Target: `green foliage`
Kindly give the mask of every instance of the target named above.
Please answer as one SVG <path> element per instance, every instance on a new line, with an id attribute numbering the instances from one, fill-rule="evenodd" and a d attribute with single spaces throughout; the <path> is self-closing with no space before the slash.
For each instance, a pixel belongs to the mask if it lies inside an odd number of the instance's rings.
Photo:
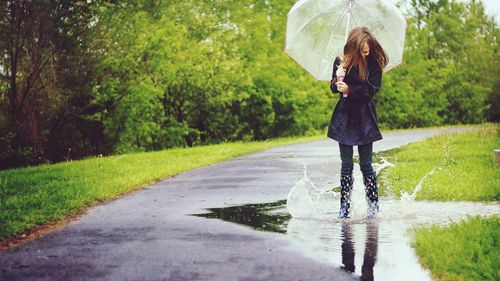
<path id="1" fill-rule="evenodd" d="M 499 81 L 498 77 L 499 45 L 499 30 L 494 19 L 486 16 L 483 5 L 479 0 L 468 3 L 447 0 L 433 1 L 412 0 L 403 2 L 408 6 L 406 46 L 403 65 L 385 75 L 382 89 L 376 100 L 380 121 L 384 127 L 394 128 L 405 127 L 418 127 L 445 124 L 470 124 L 488 121 L 498 121 L 498 99 L 497 94 Z"/>
<path id="2" fill-rule="evenodd" d="M 90 157 L 84 160 L 72 161 L 49 165 L 0 171 L 0 239 L 6 239 L 42 224 L 63 218 L 67 215 L 78 212 L 91 205 L 137 189 L 144 185 L 197 167 L 209 165 L 244 154 L 270 148 L 276 146 L 306 141 L 319 140 L 320 136 L 272 139 L 264 141 L 226 143 L 190 148 L 177 148 L 153 152 L 145 152 L 103 157 Z"/>
<path id="3" fill-rule="evenodd" d="M 381 184 L 385 193 L 391 193 L 398 197 L 404 192 L 411 194 L 420 180 L 435 168 L 435 172 L 428 176 L 423 182 L 422 190 L 417 193 L 416 200 L 462 200 L 473 201 L 500 200 L 500 165 L 494 163 L 492 154 L 494 149 L 500 147 L 499 129 L 497 125 L 487 125 L 479 128 L 470 130 L 460 133 L 452 133 L 435 136 L 420 142 L 414 143 L 395 149 L 377 154 L 384 157 L 396 166 L 382 171 L 381 178 Z"/>
<path id="4" fill-rule="evenodd" d="M 0 7 L 0 133 L 0 168 L 12 167 L 82 158 L 88 155 L 111 154 L 207 144 L 236 140 L 260 140 L 275 137 L 312 134 L 325 131 L 338 96 L 331 94 L 327 83 L 319 83 L 284 53 L 287 13 L 296 1 L 286 0 L 197 1 L 193 0 L 88 1 L 75 0 L 58 3 L 45 1 L 3 1 Z M 499 29 L 493 19 L 486 16 L 481 2 L 464 3 L 448 0 L 434 1 L 408 0 L 407 39 L 403 65 L 384 75 L 382 89 L 375 98 L 381 128 L 406 128 L 500 120 L 498 47 Z M 11 45 L 17 34 L 26 34 L 26 46 Z M 23 85 L 31 85 L 23 103 L 16 102 L 25 90 Z M 16 9 L 23 12 L 13 22 L 8 20 Z M 13 65 L 11 59 L 16 50 L 19 59 Z M 13 70 L 18 81 L 10 83 Z"/>
<path id="5" fill-rule="evenodd" d="M 433 226 L 428 228 L 420 227 L 414 229 L 415 237 L 413 244 L 422 264 L 431 270 L 435 279 L 440 281 L 451 280 L 490 281 L 498 280 L 500 276 L 500 216 L 495 216 L 490 218 L 473 217 L 466 221 L 456 223 L 452 223 L 448 226 Z"/>
<path id="6" fill-rule="evenodd" d="M 158 2 L 153 10 L 145 3 L 138 3 L 132 6 L 109 5 L 102 13 L 100 27 L 107 37 L 101 36 L 98 45 L 109 49 L 103 64 L 103 69 L 111 67 L 110 76 L 96 85 L 95 93 L 103 98 L 95 101 L 111 100 L 116 106 L 103 121 L 114 146 L 114 152 L 160 149 L 168 147 L 218 142 L 222 140 L 259 139 L 282 136 L 299 135 L 324 129 L 328 123 L 329 104 L 326 87 L 318 87 L 316 82 L 282 53 L 284 30 L 278 22 L 284 25 L 289 5 L 277 5 L 281 10 L 276 9 L 268 3 L 257 3 L 253 1 L 200 3 L 196 1 Z M 312 87 L 325 94 L 308 93 Z M 154 13 L 155 9 L 163 13 Z"/>

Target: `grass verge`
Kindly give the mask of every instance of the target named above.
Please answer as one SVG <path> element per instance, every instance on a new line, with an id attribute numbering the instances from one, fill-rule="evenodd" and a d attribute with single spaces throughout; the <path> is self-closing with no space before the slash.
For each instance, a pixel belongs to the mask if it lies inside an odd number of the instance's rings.
<path id="1" fill-rule="evenodd" d="M 500 148 L 499 125 L 490 124 L 482 126 L 476 130 L 438 135 L 420 142 L 409 144 L 402 147 L 377 154 L 378 158 L 383 157 L 395 164 L 395 168 L 388 168 L 382 171 L 380 176 L 381 188 L 381 194 L 389 193 L 399 198 L 403 192 L 411 194 L 421 179 L 434 169 L 434 172 L 424 179 L 421 190 L 416 195 L 417 200 L 461 201 L 465 200 L 472 201 L 487 201 L 500 199 L 500 165 L 495 163 L 493 157 L 493 149 Z"/>
<path id="2" fill-rule="evenodd" d="M 480 201 L 498 201 L 500 197 L 500 165 L 495 163 L 493 157 L 493 149 L 500 149 L 499 124 L 486 124 L 476 130 L 438 135 L 422 141 L 377 154 L 377 158 L 384 157 L 396 166 L 382 171 L 379 178 L 381 191 L 400 197 L 403 192 L 411 194 L 422 178 L 422 188 L 416 195 L 416 200 L 437 200 L 444 201 L 457 200 Z M 435 280 L 445 281 L 474 280 L 500 280 L 500 216 L 496 215 L 490 218 L 472 217 L 467 221 L 455 222 L 447 226 L 418 227 L 413 229 L 414 237 L 413 245 L 423 266 L 430 269 Z"/>
<path id="3" fill-rule="evenodd" d="M 95 157 L 77 161 L 0 171 L 0 241 L 6 240 L 22 233 L 27 233 L 34 228 L 44 224 L 51 223 L 79 213 L 87 207 L 132 191 L 162 179 L 199 167 L 209 165 L 245 154 L 283 145 L 307 141 L 324 139 L 324 135 L 304 137 L 289 137 L 257 142 L 237 142 L 187 148 L 178 148 L 154 152 L 136 153 L 105 157 Z"/>
<path id="4" fill-rule="evenodd" d="M 478 280 L 485 281 L 490 281 L 500 280 L 500 215 L 487 219 L 479 217 L 473 217 L 466 221 L 455 223 L 445 227 L 441 226 L 433 226 L 429 228 L 418 228 L 414 229 L 415 235 L 413 246 L 420 257 L 421 264 L 431 270 L 434 279 L 442 281 Z"/>

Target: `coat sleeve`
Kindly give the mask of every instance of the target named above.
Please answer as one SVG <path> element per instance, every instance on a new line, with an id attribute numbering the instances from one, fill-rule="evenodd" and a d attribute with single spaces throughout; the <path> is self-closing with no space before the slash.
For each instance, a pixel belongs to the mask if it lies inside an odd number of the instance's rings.
<path id="1" fill-rule="evenodd" d="M 360 85 L 349 85 L 349 93 L 348 98 L 354 100 L 363 102 L 367 102 L 371 100 L 375 94 L 379 91 L 381 87 L 382 71 L 378 66 L 373 72 L 368 79 L 369 83 L 365 83 Z"/>
<path id="2" fill-rule="evenodd" d="M 336 85 L 335 84 L 337 81 L 336 72 L 340 63 L 340 60 L 337 56 L 336 58 L 333 65 L 333 69 L 332 78 L 330 82 L 330 88 L 333 93 L 340 93 L 338 90 Z"/>

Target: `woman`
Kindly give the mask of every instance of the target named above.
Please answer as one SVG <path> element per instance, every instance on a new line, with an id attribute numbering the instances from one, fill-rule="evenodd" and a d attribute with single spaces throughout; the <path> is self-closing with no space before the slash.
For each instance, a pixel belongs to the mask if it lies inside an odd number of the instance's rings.
<path id="1" fill-rule="evenodd" d="M 362 172 L 368 206 L 368 218 L 374 218 L 379 209 L 378 202 L 378 190 L 376 174 L 372 166 L 372 143 L 383 138 L 379 129 L 374 105 L 372 98 L 380 90 L 383 69 L 388 63 L 387 55 L 376 39 L 365 26 L 351 30 L 345 45 L 342 58 L 335 58 L 331 86 L 332 92 L 339 93 L 340 98 L 333 112 L 328 131 L 328 137 L 339 142 L 341 162 L 341 193 L 339 218 L 350 218 L 350 203 L 353 180 L 352 172 L 353 168 L 353 146 L 357 145 L 360 158 L 360 168 Z M 346 70 L 345 78 L 340 77 L 342 70 Z"/>

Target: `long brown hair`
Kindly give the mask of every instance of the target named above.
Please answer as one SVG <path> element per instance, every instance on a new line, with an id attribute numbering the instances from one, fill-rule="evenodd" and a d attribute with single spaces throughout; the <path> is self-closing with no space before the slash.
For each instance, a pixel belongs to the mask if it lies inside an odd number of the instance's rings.
<path id="1" fill-rule="evenodd" d="M 358 68 L 359 77 L 365 82 L 367 78 L 367 57 L 373 57 L 381 69 L 384 69 L 388 62 L 388 56 L 372 33 L 365 27 L 356 27 L 350 32 L 346 43 L 344 47 L 342 65 L 345 69 L 349 69 L 353 66 L 357 66 Z M 370 50 L 369 54 L 366 58 L 361 54 L 363 45 L 367 42 Z"/>

